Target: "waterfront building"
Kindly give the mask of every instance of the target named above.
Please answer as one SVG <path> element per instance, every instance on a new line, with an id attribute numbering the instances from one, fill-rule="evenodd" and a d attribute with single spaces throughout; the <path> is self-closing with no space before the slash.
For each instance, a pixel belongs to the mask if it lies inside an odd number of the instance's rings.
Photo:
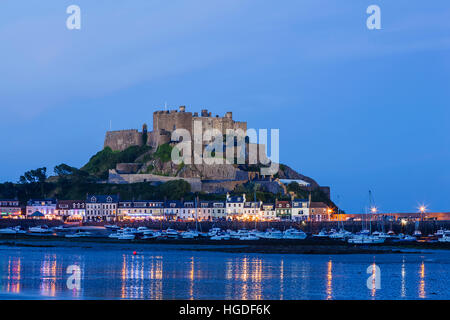
<path id="1" fill-rule="evenodd" d="M 329 218 L 329 209 L 327 205 L 323 202 L 311 202 L 310 205 L 310 211 L 309 220 L 312 221 L 327 221 Z"/>
<path id="2" fill-rule="evenodd" d="M 195 220 L 198 213 L 196 211 L 195 201 L 193 200 L 191 201 L 186 201 L 182 202 L 182 205 L 177 216 L 177 219 L 187 221 L 191 221 Z"/>
<path id="3" fill-rule="evenodd" d="M 291 220 L 292 218 L 292 206 L 291 201 L 283 201 L 277 200 L 275 204 L 276 216 L 282 220 Z"/>
<path id="4" fill-rule="evenodd" d="M 84 220 L 86 216 L 86 206 L 85 201 L 81 200 L 58 200 L 57 202 L 55 214 L 64 220 L 77 221 Z"/>
<path id="5" fill-rule="evenodd" d="M 199 201 L 197 211 L 197 219 L 200 221 L 204 220 L 208 220 L 208 221 L 212 220 L 213 216 L 212 202 L 210 201 Z"/>
<path id="6" fill-rule="evenodd" d="M 227 217 L 230 218 L 237 218 L 242 216 L 244 211 L 244 204 L 246 201 L 246 197 L 244 193 L 242 196 L 236 196 L 232 197 L 227 193 L 226 207 Z"/>
<path id="7" fill-rule="evenodd" d="M 118 216 L 120 220 L 136 219 L 137 220 L 146 220 L 161 219 L 164 214 L 164 201 L 142 200 L 137 201 L 123 201 L 119 202 L 118 209 Z"/>
<path id="8" fill-rule="evenodd" d="M 40 213 L 44 219 L 53 219 L 57 218 L 56 213 L 57 200 L 55 199 L 30 199 L 27 203 L 26 209 L 26 213 L 27 217 L 31 217 L 34 213 L 34 217 L 39 216 L 36 213 Z"/>
<path id="9" fill-rule="evenodd" d="M 164 209 L 164 218 L 167 220 L 177 220 L 180 215 L 183 208 L 183 202 L 178 200 L 169 200 L 165 202 Z"/>
<path id="10" fill-rule="evenodd" d="M 90 221 L 113 221 L 117 219 L 117 211 L 119 200 L 119 195 L 88 195 L 86 201 L 86 219 Z"/>
<path id="11" fill-rule="evenodd" d="M 220 219 L 225 219 L 227 215 L 226 214 L 226 207 L 224 202 L 220 201 L 200 201 L 198 202 L 197 213 L 197 217 L 199 221 L 206 220 L 208 221 Z"/>
<path id="12" fill-rule="evenodd" d="M 269 221 L 278 220 L 278 219 L 276 216 L 275 204 L 271 203 L 263 203 L 260 208 L 259 214 L 261 220 Z"/>
<path id="13" fill-rule="evenodd" d="M 306 199 L 295 199 L 293 200 L 292 201 L 292 220 L 297 221 L 303 221 L 308 219 L 309 215 L 309 201 Z"/>
<path id="14" fill-rule="evenodd" d="M 259 218 L 259 214 L 261 203 L 262 202 L 258 202 L 252 201 L 254 202 L 248 202 L 248 201 L 244 203 L 243 215 L 244 219 L 246 219 L 255 220 Z"/>
<path id="15" fill-rule="evenodd" d="M 0 214 L 2 218 L 18 218 L 23 217 L 22 212 L 22 208 L 21 208 L 18 200 L 16 199 L 0 199 Z"/>
<path id="16" fill-rule="evenodd" d="M 225 219 L 227 218 L 226 207 L 226 203 L 222 201 L 211 201 L 212 217 L 213 220 L 221 219 Z"/>

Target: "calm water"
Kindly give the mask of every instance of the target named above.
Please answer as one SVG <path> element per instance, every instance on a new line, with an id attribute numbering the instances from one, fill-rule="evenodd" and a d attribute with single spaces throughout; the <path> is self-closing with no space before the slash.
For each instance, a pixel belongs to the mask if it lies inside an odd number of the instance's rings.
<path id="1" fill-rule="evenodd" d="M 2 247 L 0 251 L 0 298 L 5 299 L 201 299 L 450 299 L 450 252 L 440 251 L 421 254 L 350 255 L 290 255 L 236 254 L 166 250 L 146 248 L 134 255 L 131 248 L 18 248 Z M 82 271 L 79 290 L 68 290 L 66 283 L 69 276 L 66 272 L 68 265 L 78 265 Z M 368 289 L 366 283 L 369 276 L 366 269 L 374 263 L 381 268 L 381 289 Z"/>

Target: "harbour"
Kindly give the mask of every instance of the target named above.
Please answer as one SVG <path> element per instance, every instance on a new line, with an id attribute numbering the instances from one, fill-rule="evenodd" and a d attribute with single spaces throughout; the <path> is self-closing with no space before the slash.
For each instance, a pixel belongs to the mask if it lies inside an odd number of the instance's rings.
<path id="1" fill-rule="evenodd" d="M 339 255 L 327 254 L 310 255 L 296 254 L 291 255 L 217 252 L 181 251 L 167 246 L 163 247 L 154 245 L 140 246 L 123 243 L 116 246 L 101 244 L 79 247 L 18 247 L 0 246 L 1 299 L 216 299 L 220 300 L 279 299 L 317 299 L 321 300 L 348 299 L 449 299 L 447 270 L 450 265 L 450 252 L 443 250 L 425 250 L 414 253 L 388 254 L 343 254 Z M 81 271 L 79 289 L 68 289 L 67 284 L 70 275 L 66 269 L 72 265 L 78 265 Z M 380 267 L 380 288 L 368 288 L 367 283 L 371 275 L 366 269 L 374 265 Z M 137 254 L 132 253 L 137 248 Z"/>

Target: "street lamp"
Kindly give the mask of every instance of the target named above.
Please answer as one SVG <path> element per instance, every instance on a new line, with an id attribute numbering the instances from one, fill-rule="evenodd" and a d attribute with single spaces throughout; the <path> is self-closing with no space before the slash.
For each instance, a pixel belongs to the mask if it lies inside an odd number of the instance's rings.
<path id="1" fill-rule="evenodd" d="M 421 205 L 419 208 L 419 210 L 421 214 L 421 221 L 425 220 L 424 219 L 424 214 L 427 208 L 425 207 L 427 206 Z"/>
<path id="2" fill-rule="evenodd" d="M 332 208 L 328 208 L 327 210 L 328 216 L 328 221 L 331 221 L 331 214 L 333 213 L 333 209 Z"/>

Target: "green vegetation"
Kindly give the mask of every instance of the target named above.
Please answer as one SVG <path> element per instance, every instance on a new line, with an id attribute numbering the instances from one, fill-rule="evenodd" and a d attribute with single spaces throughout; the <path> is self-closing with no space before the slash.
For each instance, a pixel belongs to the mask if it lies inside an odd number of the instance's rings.
<path id="1" fill-rule="evenodd" d="M 144 173 L 147 174 L 153 173 L 151 172 L 154 170 L 154 166 L 152 165 L 148 165 Z"/>
<path id="2" fill-rule="evenodd" d="M 50 181 L 43 182 L 19 183 L 14 183 L 8 182 L 0 184 L 0 198 L 18 198 L 23 205 L 28 200 L 32 198 L 57 198 L 63 200 L 80 200 L 85 199 L 87 194 L 120 194 L 121 199 L 128 200 L 137 199 L 135 200 L 162 199 L 178 199 L 189 196 L 191 191 L 189 183 L 183 180 L 170 181 L 156 186 L 146 183 L 124 184 L 107 184 L 92 182 L 88 182 L 89 180 L 80 176 L 66 175 Z"/>
<path id="3" fill-rule="evenodd" d="M 107 179 L 108 175 L 108 170 L 115 168 L 117 163 L 131 163 L 135 161 L 138 157 L 149 151 L 151 147 L 145 145 L 143 146 L 132 146 L 123 151 L 113 151 L 111 148 L 107 147 L 93 156 L 86 165 L 81 168 L 81 170 L 86 172 L 101 179 Z"/>
<path id="4" fill-rule="evenodd" d="M 178 176 L 179 173 L 185 166 L 184 162 L 180 163 L 178 166 L 177 171 L 175 175 L 176 176 Z"/>
<path id="5" fill-rule="evenodd" d="M 154 154 L 153 153 L 154 158 L 156 158 L 160 159 L 162 163 L 168 162 L 171 160 L 171 156 L 173 147 L 168 144 L 165 144 L 158 146 L 158 148 Z"/>
<path id="6" fill-rule="evenodd" d="M 40 168 L 33 170 L 32 170 L 25 172 L 23 176 L 20 177 L 19 181 L 21 184 L 30 183 L 44 183 L 47 177 L 47 172 L 46 174 L 47 168 L 45 167 L 42 168 Z"/>

